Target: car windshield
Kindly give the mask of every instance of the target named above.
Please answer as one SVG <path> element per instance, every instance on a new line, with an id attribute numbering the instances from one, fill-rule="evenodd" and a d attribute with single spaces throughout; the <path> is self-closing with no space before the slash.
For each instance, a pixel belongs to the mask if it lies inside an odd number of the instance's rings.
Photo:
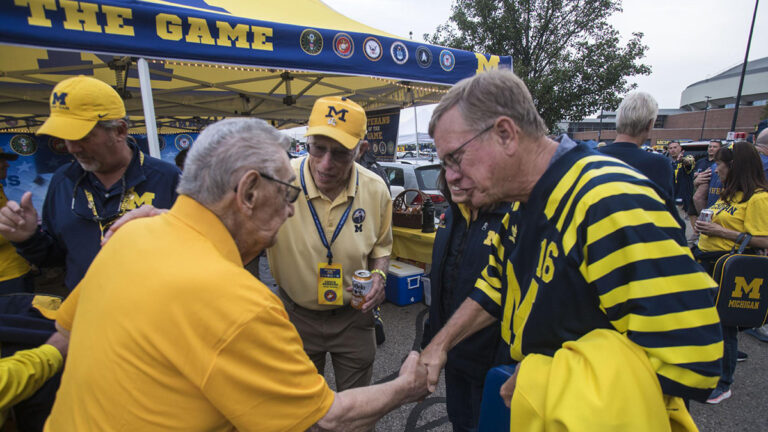
<path id="1" fill-rule="evenodd" d="M 437 182 L 440 170 L 440 165 L 429 165 L 431 166 L 420 167 L 414 170 L 415 172 L 420 190 L 437 190 L 438 188 Z"/>

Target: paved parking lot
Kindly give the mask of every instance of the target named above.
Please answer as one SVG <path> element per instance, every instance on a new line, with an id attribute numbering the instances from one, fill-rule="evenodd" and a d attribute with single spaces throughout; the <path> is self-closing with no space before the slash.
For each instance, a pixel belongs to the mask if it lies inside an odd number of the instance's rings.
<path id="1" fill-rule="evenodd" d="M 737 365 L 732 397 L 716 406 L 691 402 L 691 414 L 702 432 L 719 432 L 730 431 L 753 432 L 768 432 L 768 344 L 760 342 L 748 335 L 739 334 L 740 349 L 749 354 L 749 359 Z M 408 351 L 416 347 L 421 336 L 421 326 L 427 311 L 426 306 L 420 303 L 404 307 L 400 307 L 386 302 L 382 307 L 387 339 L 379 348 L 374 370 L 374 381 L 378 382 L 388 380 L 395 376 Z M 376 431 L 452 431 L 446 415 L 444 384 L 442 380 L 436 392 L 422 402 L 406 405 L 384 417 L 377 425 Z"/>

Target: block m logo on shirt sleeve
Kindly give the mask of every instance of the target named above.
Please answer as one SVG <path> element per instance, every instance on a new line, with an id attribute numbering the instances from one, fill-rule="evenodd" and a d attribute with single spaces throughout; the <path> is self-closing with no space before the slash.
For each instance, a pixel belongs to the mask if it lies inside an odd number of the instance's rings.
<path id="1" fill-rule="evenodd" d="M 731 295 L 732 298 L 742 298 L 744 294 L 747 294 L 748 298 L 753 299 L 760 299 L 760 289 L 763 283 L 764 279 L 762 278 L 754 278 L 748 285 L 745 278 L 741 276 L 737 276 L 735 279 L 735 287 Z"/>

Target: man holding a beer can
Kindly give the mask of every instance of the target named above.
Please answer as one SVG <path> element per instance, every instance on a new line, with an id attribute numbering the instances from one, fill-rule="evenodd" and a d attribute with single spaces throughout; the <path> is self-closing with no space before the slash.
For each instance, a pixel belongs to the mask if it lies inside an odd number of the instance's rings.
<path id="1" fill-rule="evenodd" d="M 284 224 L 278 234 L 277 244 L 267 251 L 270 267 L 291 320 L 301 336 L 305 350 L 322 375 L 325 367 L 326 353 L 330 353 L 338 391 L 370 384 L 376 350 L 373 309 L 384 300 L 384 289 L 392 243 L 391 221 L 392 203 L 388 188 L 380 177 L 355 162 L 367 129 L 366 114 L 362 107 L 346 97 L 326 97 L 316 100 L 308 124 L 308 156 L 290 161 L 302 192 L 293 217 Z"/>

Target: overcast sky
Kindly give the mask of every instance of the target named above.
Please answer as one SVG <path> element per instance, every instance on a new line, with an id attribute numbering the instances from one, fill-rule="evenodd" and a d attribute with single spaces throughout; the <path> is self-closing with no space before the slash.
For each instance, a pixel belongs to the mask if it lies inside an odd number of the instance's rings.
<path id="1" fill-rule="evenodd" d="M 644 32 L 643 41 L 648 47 L 644 62 L 652 67 L 652 75 L 630 79 L 639 85 L 639 89 L 649 92 L 657 99 L 661 108 L 679 108 L 680 94 L 690 84 L 717 74 L 743 61 L 755 0 L 624 0 L 622 13 L 614 15 L 611 20 L 626 41 L 632 32 Z M 414 40 L 422 41 L 423 33 L 433 33 L 437 26 L 447 21 L 450 14 L 451 0 L 322 0 L 341 14 L 371 26 L 406 38 L 412 30 Z M 749 59 L 752 60 L 768 56 L 768 0 L 763 0 L 758 8 Z M 401 134 L 408 130 L 413 131 L 413 109 L 401 113 Z M 419 130 L 425 131 L 431 110 L 421 108 L 419 112 Z M 505 55 L 510 53 L 489 53 Z"/>

